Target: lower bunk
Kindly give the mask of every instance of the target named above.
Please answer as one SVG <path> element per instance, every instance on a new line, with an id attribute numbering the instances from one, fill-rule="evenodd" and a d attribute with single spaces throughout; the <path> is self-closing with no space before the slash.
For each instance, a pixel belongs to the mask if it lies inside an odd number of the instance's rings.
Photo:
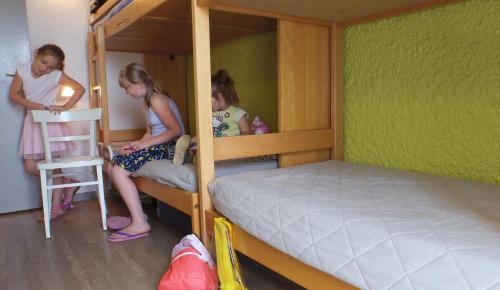
<path id="1" fill-rule="evenodd" d="M 233 175 L 215 179 L 209 186 L 212 201 L 217 212 L 205 212 L 207 232 L 213 231 L 213 218 L 219 214 L 228 218 L 234 226 L 234 248 L 297 283 L 309 289 L 351 289 L 355 287 L 365 289 L 492 289 L 500 285 L 500 186 L 388 169 L 339 161 L 327 161 L 292 167 Z"/>
<path id="2" fill-rule="evenodd" d="M 197 170 L 196 165 L 190 163 L 179 166 L 173 165 L 171 160 L 155 160 L 149 162 L 132 175 L 132 179 L 136 185 L 139 191 L 144 193 L 189 216 L 191 220 L 191 228 L 193 233 L 200 237 L 201 235 L 200 214 L 199 203 Z M 270 158 L 261 159 L 255 158 L 249 158 L 220 161 L 215 163 L 215 173 L 217 177 L 243 172 L 270 169 L 276 169 L 278 165 L 276 158 Z M 118 149 L 124 144 L 116 142 L 115 144 L 106 146 L 107 152 L 106 157 L 112 158 L 114 154 L 113 148 Z"/>

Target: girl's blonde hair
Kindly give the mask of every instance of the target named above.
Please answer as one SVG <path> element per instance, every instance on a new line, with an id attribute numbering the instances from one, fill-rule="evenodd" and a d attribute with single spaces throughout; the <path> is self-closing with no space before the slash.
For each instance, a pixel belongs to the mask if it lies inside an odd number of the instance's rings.
<path id="1" fill-rule="evenodd" d="M 219 92 L 223 97 L 225 102 L 231 105 L 235 106 L 239 106 L 239 98 L 235 89 L 234 85 L 234 81 L 225 70 L 219 70 L 216 74 L 212 76 L 211 80 L 212 88 L 212 97 L 216 97 Z"/>
<path id="2" fill-rule="evenodd" d="M 140 64 L 136 63 L 129 63 L 120 71 L 119 78 L 119 84 L 121 88 L 126 88 L 127 84 L 144 84 L 146 87 L 146 94 L 144 98 L 145 103 L 149 108 L 151 104 L 151 97 L 156 94 L 164 94 L 168 95 L 161 87 L 158 82 L 155 81 L 152 76 L 146 68 Z"/>

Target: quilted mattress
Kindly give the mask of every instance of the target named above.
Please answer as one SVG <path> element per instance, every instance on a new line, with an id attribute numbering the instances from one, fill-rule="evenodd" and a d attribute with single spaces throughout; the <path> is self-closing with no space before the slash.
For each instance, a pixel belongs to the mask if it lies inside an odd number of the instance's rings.
<path id="1" fill-rule="evenodd" d="M 244 230 L 274 247 L 314 267 L 362 289 L 500 289 L 500 186 L 388 169 L 339 161 L 327 161 L 318 163 L 280 169 L 249 172 L 218 178 L 209 185 L 215 207 L 218 211 Z"/>

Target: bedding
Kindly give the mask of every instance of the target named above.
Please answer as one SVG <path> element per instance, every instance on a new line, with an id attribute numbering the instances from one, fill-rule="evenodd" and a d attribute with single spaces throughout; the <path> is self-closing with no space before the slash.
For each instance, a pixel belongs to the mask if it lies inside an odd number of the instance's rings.
<path id="1" fill-rule="evenodd" d="M 180 166 L 173 165 L 171 160 L 155 160 L 147 163 L 140 169 L 132 175 L 136 177 L 140 176 L 153 179 L 163 184 L 173 187 L 180 188 L 187 191 L 194 192 L 198 192 L 197 177 L 197 167 L 191 163 Z M 218 177 L 243 172 L 253 171 L 257 170 L 274 169 L 278 168 L 278 164 L 276 159 L 270 159 L 257 162 L 250 162 L 246 159 L 237 159 L 233 160 L 227 160 L 215 162 L 215 176 Z"/>
<path id="2" fill-rule="evenodd" d="M 355 286 L 364 289 L 500 289 L 500 186 L 388 169 L 339 161 L 327 161 L 280 169 L 250 172 L 217 178 L 208 185 L 215 208 L 234 223 L 249 233 L 283 252 Z"/>
<path id="3" fill-rule="evenodd" d="M 94 31 L 95 31 L 98 25 L 102 24 L 117 14 L 132 2 L 134 1 L 132 0 L 121 0 L 103 16 L 96 22 L 92 25 L 93 32 Z"/>

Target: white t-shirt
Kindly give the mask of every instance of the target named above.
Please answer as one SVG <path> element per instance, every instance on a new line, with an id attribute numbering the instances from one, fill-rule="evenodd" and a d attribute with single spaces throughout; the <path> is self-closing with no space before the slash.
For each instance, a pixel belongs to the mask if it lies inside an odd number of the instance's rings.
<path id="1" fill-rule="evenodd" d="M 58 70 L 54 70 L 47 74 L 41 76 L 37 78 L 34 78 L 31 71 L 31 63 L 24 63 L 17 66 L 17 72 L 19 76 L 20 76 L 23 82 L 23 91 L 26 99 L 35 102 L 40 103 L 46 106 L 53 105 L 55 102 L 56 97 L 59 91 L 59 86 L 58 84 L 63 71 Z"/>

